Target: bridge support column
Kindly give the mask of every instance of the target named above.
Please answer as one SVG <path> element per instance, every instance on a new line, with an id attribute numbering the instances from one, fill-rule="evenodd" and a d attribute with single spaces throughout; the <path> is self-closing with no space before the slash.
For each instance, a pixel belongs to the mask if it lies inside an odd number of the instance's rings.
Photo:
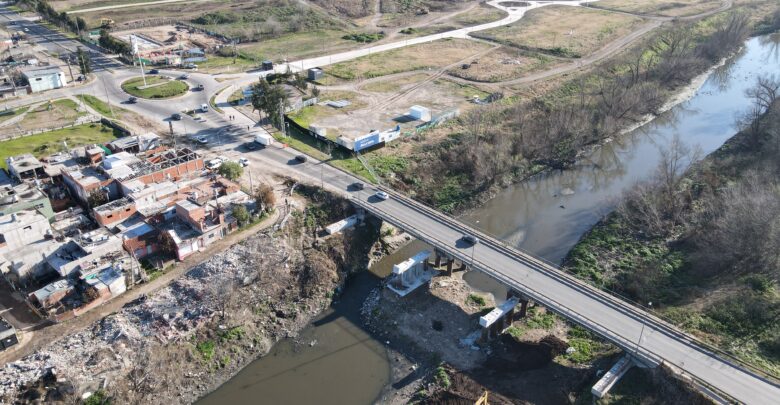
<path id="1" fill-rule="evenodd" d="M 437 268 L 441 266 L 442 255 L 440 251 L 436 250 L 435 253 L 435 267 L 437 267 Z"/>
<path id="2" fill-rule="evenodd" d="M 520 306 L 519 317 L 522 318 L 526 317 L 529 301 L 525 299 L 521 299 L 520 302 Z"/>
<path id="3" fill-rule="evenodd" d="M 449 258 L 447 260 L 446 268 L 446 272 L 447 276 L 452 276 L 454 260 Z"/>

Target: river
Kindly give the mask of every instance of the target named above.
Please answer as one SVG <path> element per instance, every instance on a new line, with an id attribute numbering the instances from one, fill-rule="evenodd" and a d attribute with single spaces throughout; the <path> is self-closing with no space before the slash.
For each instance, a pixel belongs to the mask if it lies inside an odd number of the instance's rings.
<path id="1" fill-rule="evenodd" d="M 712 152 L 738 131 L 737 119 L 751 104 L 744 91 L 754 85 L 757 77 L 773 74 L 780 78 L 780 34 L 749 39 L 740 53 L 713 72 L 689 100 L 677 105 L 645 125 L 587 154 L 570 170 L 549 172 L 507 189 L 478 209 L 464 216 L 463 220 L 520 248 L 552 262 L 560 262 L 583 234 L 614 208 L 619 196 L 634 184 L 652 175 L 659 161 L 661 152 L 677 134 L 686 145 L 699 148 L 704 154 Z M 284 340 L 275 345 L 268 355 L 253 362 L 219 389 L 199 401 L 200 405 L 273 403 L 280 404 L 358 405 L 374 402 L 383 387 L 390 382 L 390 365 L 384 345 L 362 329 L 359 314 L 362 302 L 381 277 L 388 275 L 393 264 L 402 261 L 425 247 L 423 243 L 413 242 L 352 279 L 339 301 L 307 327 L 296 340 Z M 475 288 L 503 297 L 503 288 L 480 273 L 470 272 L 463 277 Z"/>

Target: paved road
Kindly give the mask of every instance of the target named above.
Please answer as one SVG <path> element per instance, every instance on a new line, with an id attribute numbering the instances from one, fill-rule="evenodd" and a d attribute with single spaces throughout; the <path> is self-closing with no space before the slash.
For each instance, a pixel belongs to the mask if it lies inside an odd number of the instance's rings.
<path id="1" fill-rule="evenodd" d="M 28 42 L 35 43 L 45 48 L 47 52 L 53 55 L 69 55 L 75 53 L 78 47 L 82 47 L 85 52 L 89 54 L 93 62 L 93 68 L 96 72 L 123 67 L 118 61 L 102 54 L 98 50 L 72 39 L 66 37 L 59 32 L 53 31 L 10 10 L 5 5 L 0 8 L 0 21 L 7 23 L 11 23 L 17 26 L 19 31 L 25 32 Z M 75 75 L 78 68 L 73 66 Z"/>
<path id="2" fill-rule="evenodd" d="M 447 251 L 578 323 L 585 325 L 630 352 L 634 348 L 638 357 L 649 363 L 667 363 L 745 403 L 756 404 L 775 404 L 780 396 L 780 388 L 750 372 L 736 366 L 697 345 L 692 339 L 659 320 L 627 303 L 612 298 L 600 291 L 571 279 L 557 269 L 482 235 L 484 242 L 474 247 L 465 246 L 459 239 L 464 232 L 475 233 L 479 232 L 397 195 L 385 202 L 371 198 L 372 189 L 352 194 L 356 203 L 422 239 Z M 298 153 L 276 145 L 257 152 L 243 153 L 240 144 L 252 139 L 252 132 L 260 131 L 251 120 L 232 109 L 225 111 L 236 116 L 236 121 L 228 121 L 221 115 L 211 111 L 205 115 L 208 121 L 196 122 L 187 117 L 176 125 L 187 126 L 185 133 L 209 136 L 209 149 L 200 148 L 205 155 L 221 154 L 250 157 L 253 167 L 272 165 L 285 168 L 289 172 L 307 177 L 341 193 L 346 193 L 348 185 L 358 180 L 354 177 L 314 159 L 302 164 L 296 163 L 293 156 Z M 123 107 L 151 117 L 162 119 L 173 113 L 208 102 L 208 96 L 224 86 L 206 75 L 194 74 L 191 80 L 207 87 L 204 92 L 192 92 L 180 98 L 162 101 L 145 101 Z M 519 11 L 509 9 L 510 16 L 499 22 L 406 41 L 382 45 L 372 49 L 361 50 L 296 62 L 303 69 L 355 58 L 376 52 L 448 37 L 463 37 L 472 31 L 506 24 L 523 16 Z M 101 72 L 96 82 L 90 85 L 93 90 L 102 88 L 111 102 L 120 103 L 128 97 L 117 87 L 122 80 L 137 75 L 133 70 L 120 70 L 112 73 Z M 35 33 L 63 48 L 69 45 L 45 32 Z M 257 75 L 247 75 L 241 80 L 256 80 Z M 541 3 L 533 3 L 531 7 L 540 7 Z M 223 92 L 217 101 L 227 97 Z M 576 2 L 560 2 L 571 5 Z"/>

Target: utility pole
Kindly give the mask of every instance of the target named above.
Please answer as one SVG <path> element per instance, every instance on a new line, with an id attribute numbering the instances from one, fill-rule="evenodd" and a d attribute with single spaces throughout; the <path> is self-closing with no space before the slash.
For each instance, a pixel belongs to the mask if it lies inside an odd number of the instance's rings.
<path id="1" fill-rule="evenodd" d="M 250 195 L 253 196 L 254 196 L 253 188 L 253 184 L 252 173 L 251 169 L 249 170 L 248 171 L 250 183 Z"/>

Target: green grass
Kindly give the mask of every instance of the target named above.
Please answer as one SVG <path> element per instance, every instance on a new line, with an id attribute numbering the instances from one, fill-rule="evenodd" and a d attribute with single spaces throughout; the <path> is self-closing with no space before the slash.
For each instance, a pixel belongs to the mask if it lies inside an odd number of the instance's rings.
<path id="1" fill-rule="evenodd" d="M 141 89 L 144 85 L 144 81 L 142 77 L 137 77 L 126 81 L 122 83 L 121 88 L 126 92 L 134 96 L 149 99 L 164 99 L 178 96 L 186 93 L 189 88 L 185 82 L 180 80 L 170 80 L 161 76 L 146 76 L 146 81 L 147 85 L 159 83 L 166 83 L 157 86 Z"/>
<path id="2" fill-rule="evenodd" d="M 285 59 L 294 60 L 319 55 L 323 55 L 340 50 L 346 50 L 355 46 L 355 42 L 351 40 L 342 38 L 345 33 L 339 30 L 319 30 L 315 31 L 295 33 L 246 45 L 239 49 L 249 57 L 259 60 L 281 61 Z"/>
<path id="3" fill-rule="evenodd" d="M 215 345 L 214 341 L 206 340 L 207 341 L 200 342 L 195 346 L 197 351 L 201 354 L 204 359 L 208 361 L 212 359 L 215 353 Z"/>
<path id="4" fill-rule="evenodd" d="M 3 122 L 8 120 L 14 117 L 22 114 L 28 111 L 29 107 L 21 107 L 1 115 L 0 116 L 0 122 Z"/>
<path id="5" fill-rule="evenodd" d="M 109 106 L 109 104 L 101 100 L 94 96 L 87 94 L 75 96 L 80 99 L 86 104 L 99 113 L 104 116 L 112 118 L 117 118 L 117 113 L 125 113 L 129 111 L 116 106 Z"/>
<path id="6" fill-rule="evenodd" d="M 486 301 L 485 298 L 479 295 L 471 293 L 468 297 L 467 297 L 465 302 L 467 305 L 472 304 L 476 305 L 480 307 L 484 307 L 486 305 Z"/>
<path id="7" fill-rule="evenodd" d="M 6 141 L 0 142 L 0 167 L 6 168 L 5 161 L 7 157 L 21 155 L 19 154 L 31 153 L 37 157 L 47 156 L 57 152 L 63 150 L 62 141 L 66 141 L 69 148 L 87 144 L 99 143 L 100 144 L 111 141 L 119 137 L 113 130 L 98 123 L 86 124 L 68 128 L 51 131 L 15 139 Z"/>
<path id="8" fill-rule="evenodd" d="M 257 62 L 248 58 L 241 54 L 237 58 L 213 55 L 210 55 L 206 62 L 197 62 L 196 64 L 199 70 L 212 71 L 218 71 L 222 72 L 226 71 L 233 72 L 241 72 L 252 69 L 257 66 Z"/>

